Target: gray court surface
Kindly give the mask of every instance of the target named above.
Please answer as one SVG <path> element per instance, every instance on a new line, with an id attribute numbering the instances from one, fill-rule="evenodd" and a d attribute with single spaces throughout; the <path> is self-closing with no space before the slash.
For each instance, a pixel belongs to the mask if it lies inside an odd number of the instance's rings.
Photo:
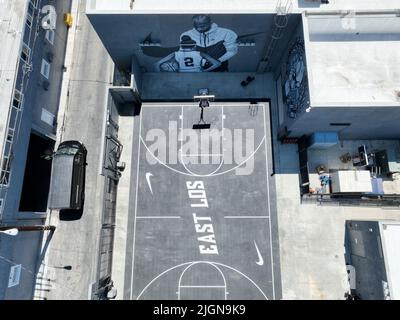
<path id="1" fill-rule="evenodd" d="M 132 165 L 126 265 L 124 299 L 149 299 L 158 300 L 171 299 L 215 299 L 222 300 L 281 299 L 278 238 L 276 221 L 275 194 L 272 171 L 270 136 L 269 105 L 265 102 L 250 108 L 248 103 L 211 103 L 211 107 L 205 110 L 204 120 L 212 125 L 210 130 L 192 130 L 192 125 L 199 121 L 200 110 L 197 104 L 144 104 L 141 115 L 135 118 Z"/>

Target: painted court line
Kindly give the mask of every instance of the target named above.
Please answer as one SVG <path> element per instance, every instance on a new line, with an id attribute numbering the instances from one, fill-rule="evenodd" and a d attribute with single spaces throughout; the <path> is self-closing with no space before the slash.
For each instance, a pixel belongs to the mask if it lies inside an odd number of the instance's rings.
<path id="1" fill-rule="evenodd" d="M 194 157 L 209 156 L 222 156 L 225 154 L 183 154 L 184 157 Z"/>
<path id="2" fill-rule="evenodd" d="M 198 176 L 200 175 L 192 171 L 188 168 L 183 160 L 184 155 L 182 151 L 183 147 L 183 141 L 184 121 L 184 106 L 182 106 L 181 109 L 181 117 L 182 115 L 181 122 L 181 138 L 180 143 L 181 141 L 181 146 L 179 150 L 180 154 L 181 163 L 188 173 L 192 175 L 193 176 Z M 210 173 L 205 176 L 211 176 L 215 174 L 220 170 L 224 163 L 224 159 L 222 155 L 222 160 L 219 165 L 217 169 Z M 221 128 L 222 134 L 223 137 L 224 135 L 224 120 L 222 120 Z M 223 116 L 224 112 L 224 106 L 221 106 L 221 113 Z M 199 176 L 203 176 L 205 175 L 201 175 Z"/>
<path id="3" fill-rule="evenodd" d="M 179 108 L 183 106 L 184 107 L 198 107 L 198 103 L 189 102 L 185 103 L 184 102 L 178 103 L 152 103 L 148 102 L 150 103 L 143 103 L 143 108 Z M 232 107 L 248 107 L 249 103 L 239 102 L 231 102 L 227 104 L 228 103 L 218 102 L 213 102 L 211 107 L 219 107 L 223 106 Z"/>
<path id="4" fill-rule="evenodd" d="M 179 216 L 137 216 L 137 219 L 181 219 L 181 217 Z"/>
<path id="5" fill-rule="evenodd" d="M 271 268 L 272 282 L 273 300 L 277 299 L 276 298 L 275 287 L 275 278 L 274 263 L 273 250 L 272 233 L 272 229 L 271 222 L 270 219 L 268 224 L 269 226 L 270 248 Z M 271 205 L 270 196 L 269 179 L 270 173 L 269 175 L 268 156 L 268 150 L 267 139 L 265 139 L 265 145 L 266 167 L 267 189 L 268 214 L 271 215 Z M 264 135 L 266 138 L 266 132 L 267 128 L 266 123 L 266 118 L 265 105 L 263 109 L 264 123 Z"/>
<path id="6" fill-rule="evenodd" d="M 214 173 L 203 175 L 194 173 L 185 168 L 189 172 L 184 172 L 174 169 L 163 163 L 154 155 L 150 152 L 141 135 L 142 125 L 142 113 L 140 118 L 137 169 L 136 176 L 136 193 L 134 219 L 134 232 L 133 243 L 132 266 L 131 288 L 130 297 L 133 298 L 134 281 L 135 241 L 136 239 L 137 219 L 182 219 L 182 216 L 137 216 L 139 209 L 137 204 L 139 195 L 138 194 L 140 172 L 144 167 L 140 168 L 140 151 L 146 151 L 162 165 L 170 169 L 174 172 L 188 176 L 200 177 L 217 176 L 233 171 L 236 167 L 223 172 Z M 185 263 L 171 268 L 165 271 L 156 277 L 149 283 L 144 288 L 135 299 L 140 299 L 149 286 L 150 286 L 164 274 L 179 267 L 187 266 L 181 274 L 178 285 L 178 288 L 222 288 L 226 289 L 228 287 L 221 285 L 208 285 L 202 286 L 180 285 L 180 282 L 184 273 L 193 265 L 201 263 L 207 263 L 215 267 L 222 275 L 224 282 L 226 281 L 223 272 L 217 266 L 221 266 L 236 272 L 243 276 L 259 290 L 263 296 L 267 299 L 266 295 L 256 283 L 247 276 L 236 269 L 220 263 L 200 261 L 195 261 L 193 262 Z M 267 182 L 267 189 L 268 211 L 271 212 L 270 201 L 268 161 L 267 137 L 266 116 L 265 106 L 262 104 L 264 115 L 264 136 L 257 148 L 249 158 L 242 162 L 242 165 L 252 157 L 254 156 L 264 143 L 265 146 L 265 150 Z M 273 259 L 272 236 L 271 232 L 272 227 L 270 222 L 268 222 L 270 232 L 269 236 L 271 253 L 271 261 L 272 281 L 267 281 L 272 284 L 272 288 L 273 297 L 275 300 L 275 288 Z M 232 215 L 230 216 L 224 216 L 225 219 L 271 219 L 270 215 L 266 216 L 260 216 Z M 181 151 L 181 157 L 219 156 L 223 156 L 223 154 L 195 154 L 183 155 Z M 175 105 L 173 107 L 181 107 L 182 115 L 181 121 L 183 127 L 183 104 Z M 164 107 L 165 105 L 159 104 L 153 107 Z M 139 146 L 142 142 L 144 147 Z M 256 248 L 258 252 L 257 245 Z"/>
<path id="7" fill-rule="evenodd" d="M 132 259 L 131 283 L 130 294 L 130 299 L 131 301 L 133 297 L 133 293 L 134 271 L 135 250 L 136 232 L 136 224 L 137 216 L 138 194 L 139 183 L 140 161 L 140 154 L 141 144 L 139 140 L 138 143 L 137 163 L 136 176 L 136 183 L 135 206 L 134 217 L 133 238 Z M 143 112 L 141 112 L 139 120 L 139 137 L 141 136 L 142 120 L 142 116 Z"/>
<path id="8" fill-rule="evenodd" d="M 224 218 L 229 219 L 268 219 L 271 217 L 267 216 L 224 216 Z"/>
<path id="9" fill-rule="evenodd" d="M 178 268 L 186 266 L 190 266 L 201 263 L 224 267 L 233 271 L 237 273 L 245 278 L 253 284 L 265 298 L 267 300 L 269 300 L 267 296 L 257 284 L 253 280 L 243 273 L 236 269 L 227 265 L 220 263 L 216 262 L 202 261 L 193 261 L 191 262 L 183 263 L 176 266 L 170 268 L 164 271 L 160 274 L 154 278 L 145 286 L 137 297 L 136 300 L 140 300 L 141 297 L 150 286 L 157 280 L 167 273 Z M 223 274 L 222 272 L 222 274 L 224 281 L 225 286 L 226 284 L 226 280 Z M 184 269 L 187 270 L 187 268 Z M 179 284 L 178 287 L 179 289 Z"/>
<path id="10" fill-rule="evenodd" d="M 183 288 L 226 288 L 226 286 L 221 286 L 213 285 L 215 286 L 211 285 L 207 286 L 193 285 L 194 286 L 186 285 L 181 285 L 178 287 Z"/>

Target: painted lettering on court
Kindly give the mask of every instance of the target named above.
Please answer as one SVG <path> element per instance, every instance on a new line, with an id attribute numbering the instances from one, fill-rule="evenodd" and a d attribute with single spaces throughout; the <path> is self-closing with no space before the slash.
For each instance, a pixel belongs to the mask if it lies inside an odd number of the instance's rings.
<path id="1" fill-rule="evenodd" d="M 193 182 L 187 181 L 186 184 L 188 191 L 189 198 L 194 200 L 195 201 L 191 203 L 191 207 L 204 207 L 208 208 L 208 203 L 204 186 L 204 183 L 201 181 L 197 181 Z"/>
<path id="2" fill-rule="evenodd" d="M 196 234 L 198 235 L 197 239 L 199 243 L 199 250 L 200 254 L 218 254 L 218 249 L 211 217 L 207 216 L 201 216 L 196 213 L 192 213 L 193 217 Z M 186 184 L 191 205 L 192 208 L 208 208 L 208 202 L 204 182 L 202 181 L 187 181 Z"/>
<path id="3" fill-rule="evenodd" d="M 201 254 L 218 254 L 218 250 L 217 246 L 213 227 L 211 223 L 212 220 L 211 217 L 199 217 L 193 212 L 193 217 L 195 225 L 196 232 L 200 234 L 203 233 L 207 233 L 206 235 L 198 237 L 199 245 L 199 250 Z M 210 223 L 204 223 L 208 221 Z"/>

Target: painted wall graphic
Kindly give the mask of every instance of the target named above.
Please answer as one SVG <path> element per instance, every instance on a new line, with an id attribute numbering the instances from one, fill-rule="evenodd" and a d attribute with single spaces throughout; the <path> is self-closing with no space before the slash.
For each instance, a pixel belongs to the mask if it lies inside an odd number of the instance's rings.
<path id="1" fill-rule="evenodd" d="M 205 72 L 214 71 L 223 72 L 229 70 L 229 60 L 238 53 L 238 36 L 233 30 L 221 27 L 213 21 L 209 15 L 196 15 L 192 17 L 193 24 L 193 28 L 181 34 L 179 40 L 179 47 L 169 48 L 157 48 L 160 50 L 154 50 L 154 47 L 144 51 L 148 56 L 156 55 L 164 49 L 165 53 L 173 51 L 156 63 L 156 71 L 165 72 Z"/>
<path id="2" fill-rule="evenodd" d="M 113 59 L 119 67 L 130 67 L 133 55 L 143 72 L 248 72 L 255 72 L 263 56 L 265 48 L 271 37 L 271 28 L 274 20 L 272 14 L 209 14 L 191 14 L 108 14 L 94 15 L 89 17 L 101 39 Z"/>
<path id="3" fill-rule="evenodd" d="M 287 107 L 289 117 L 295 118 L 297 113 L 309 106 L 309 101 L 308 82 L 307 77 L 305 56 L 304 43 L 303 39 L 298 38 L 294 42 L 289 50 L 287 60 L 283 72 L 283 101 Z"/>

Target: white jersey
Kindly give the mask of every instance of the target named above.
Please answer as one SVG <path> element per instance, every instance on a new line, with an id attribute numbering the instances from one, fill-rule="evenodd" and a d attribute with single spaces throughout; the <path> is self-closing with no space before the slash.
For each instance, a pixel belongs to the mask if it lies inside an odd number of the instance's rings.
<path id="1" fill-rule="evenodd" d="M 212 56 L 222 62 L 227 61 L 238 53 L 238 49 L 237 40 L 238 37 L 236 33 L 229 29 L 219 27 L 216 23 L 212 23 L 210 30 L 204 33 L 199 32 L 194 28 L 188 31 L 181 34 L 181 38 L 186 35 L 190 37 L 194 41 L 198 47 L 207 48 L 211 47 L 218 44 L 218 43 L 222 43 L 226 50 L 226 53 L 221 56 Z"/>
<path id="2" fill-rule="evenodd" d="M 179 72 L 201 72 L 202 70 L 202 61 L 203 59 L 199 51 L 184 51 L 180 50 L 180 51 L 175 52 L 175 60 L 178 62 L 179 66 Z"/>

